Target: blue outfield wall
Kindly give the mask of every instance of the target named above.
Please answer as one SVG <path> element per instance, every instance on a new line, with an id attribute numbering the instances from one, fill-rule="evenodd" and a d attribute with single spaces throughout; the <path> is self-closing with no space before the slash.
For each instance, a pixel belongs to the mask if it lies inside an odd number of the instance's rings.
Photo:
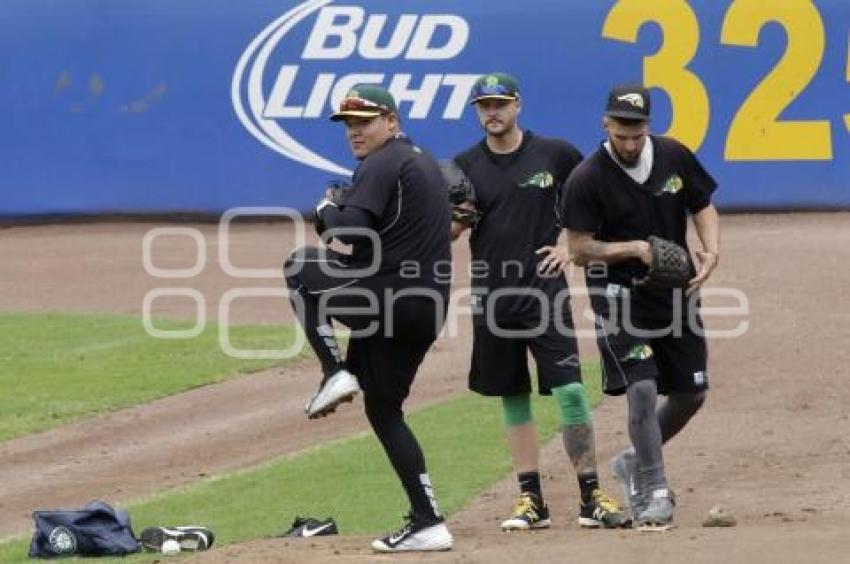
<path id="1" fill-rule="evenodd" d="M 447 157 L 476 141 L 482 134 L 466 99 L 473 80 L 482 73 L 503 69 L 519 76 L 523 86 L 522 126 L 540 133 L 567 138 L 587 154 L 602 139 L 600 116 L 607 90 L 616 82 L 641 81 L 653 88 L 654 132 L 668 132 L 692 147 L 721 184 L 716 201 L 722 208 L 850 207 L 850 3 L 846 0 L 531 0 L 524 2 L 489 0 L 307 0 L 4 0 L 0 6 L 0 105 L 3 117 L 0 133 L 0 216 L 66 213 L 221 211 L 237 206 L 283 206 L 308 210 L 330 180 L 355 167 L 340 126 L 325 119 L 348 85 L 356 81 L 383 82 L 399 96 L 406 131 L 438 157 Z"/>

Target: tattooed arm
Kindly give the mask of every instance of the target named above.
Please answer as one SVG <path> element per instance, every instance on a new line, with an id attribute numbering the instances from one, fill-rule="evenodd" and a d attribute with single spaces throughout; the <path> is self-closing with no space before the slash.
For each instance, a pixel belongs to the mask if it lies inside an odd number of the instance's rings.
<path id="1" fill-rule="evenodd" d="M 634 258 L 640 259 L 647 265 L 651 263 L 651 254 L 649 242 L 640 240 L 612 243 L 595 240 L 591 233 L 584 232 L 568 231 L 568 243 L 572 262 L 580 266 L 585 266 L 591 263 L 600 262 L 611 264 Z"/>

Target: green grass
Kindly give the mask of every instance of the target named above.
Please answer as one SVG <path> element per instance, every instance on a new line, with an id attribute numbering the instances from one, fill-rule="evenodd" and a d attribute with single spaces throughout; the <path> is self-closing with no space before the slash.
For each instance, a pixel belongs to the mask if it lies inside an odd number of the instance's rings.
<path id="1" fill-rule="evenodd" d="M 223 379 L 232 373 L 262 369 L 273 361 L 241 361 L 225 356 L 218 347 L 216 326 L 212 325 L 196 339 L 164 340 L 147 337 L 137 317 L 106 315 L 40 315 L 0 314 L 0 361 L 5 368 L 0 375 L 0 440 L 48 428 L 97 413 L 139 403 Z M 136 532 L 149 525 L 192 522 L 208 524 L 217 531 L 220 544 L 280 534 L 296 515 L 335 516 L 343 534 L 383 532 L 398 525 L 406 507 L 404 494 L 376 439 L 370 434 L 327 444 L 248 470 L 221 476 L 129 505 Z M 422 444 L 443 511 L 451 514 L 510 471 L 499 401 L 468 394 L 413 414 L 409 419 Z M 231 328 L 232 343 L 239 348 L 284 348 L 292 339 L 291 329 L 265 326 Z M 556 410 L 552 399 L 535 397 L 534 404 L 541 440 L 548 441 L 557 429 Z M 29 539 L 14 539 L 0 545 L 0 562 L 24 561 Z M 598 369 L 586 369 L 588 393 L 594 406 L 601 397 Z M 159 329 L 187 328 L 188 323 L 156 321 Z M 133 560 L 151 559 L 140 555 Z"/>
<path id="2" fill-rule="evenodd" d="M 139 317 L 99 314 L 0 314 L 0 441 L 59 426 L 78 419 L 144 402 L 222 380 L 236 373 L 260 370 L 281 361 L 235 359 L 223 353 L 218 343 L 218 325 L 210 323 L 197 338 L 176 340 L 149 337 Z M 294 340 L 293 328 L 277 326 L 231 326 L 230 337 L 233 346 L 242 349 L 283 349 Z M 155 328 L 163 330 L 189 329 L 193 323 L 155 320 Z"/>
<path id="3" fill-rule="evenodd" d="M 396 527 L 407 508 L 404 493 L 374 435 L 369 434 L 330 443 L 247 470 L 211 479 L 179 490 L 162 493 L 149 500 L 130 505 L 129 510 L 137 533 L 147 526 L 159 524 L 201 523 L 212 527 L 223 544 L 276 535 L 286 529 L 296 515 L 335 518 L 342 534 L 379 533 Z M 505 440 L 500 401 L 469 394 L 459 397 L 414 413 L 408 419 L 423 447 L 431 476 L 442 510 L 450 515 L 510 472 L 511 466 Z M 547 441 L 553 437 L 558 425 L 554 401 L 547 397 L 535 397 L 533 406 L 541 441 Z M 28 546 L 26 540 L 16 540 L 0 547 L 0 562 L 20 561 Z M 599 370 L 591 365 L 585 369 L 586 386 L 593 406 L 601 400 Z M 569 462 L 564 458 L 565 471 L 569 471 Z"/>

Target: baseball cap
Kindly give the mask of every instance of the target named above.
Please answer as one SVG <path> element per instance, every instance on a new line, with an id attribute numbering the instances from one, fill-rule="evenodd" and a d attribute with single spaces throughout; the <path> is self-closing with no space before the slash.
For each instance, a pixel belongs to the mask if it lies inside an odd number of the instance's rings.
<path id="1" fill-rule="evenodd" d="M 383 114 L 392 113 L 397 113 L 396 103 L 392 95 L 383 87 L 373 84 L 357 84 L 348 91 L 340 104 L 339 110 L 330 116 L 331 121 L 340 121 L 349 116 L 358 117 L 376 117 Z"/>
<path id="2" fill-rule="evenodd" d="M 618 118 L 637 120 L 648 120 L 650 117 L 650 109 L 651 105 L 649 91 L 641 85 L 635 84 L 625 84 L 616 86 L 610 90 L 605 111 L 605 115 Z"/>
<path id="3" fill-rule="evenodd" d="M 492 73 L 483 76 L 478 79 L 473 86 L 470 98 L 470 103 L 474 104 L 480 100 L 485 99 L 493 99 L 516 100 L 520 97 L 518 80 L 512 76 L 505 73 Z"/>

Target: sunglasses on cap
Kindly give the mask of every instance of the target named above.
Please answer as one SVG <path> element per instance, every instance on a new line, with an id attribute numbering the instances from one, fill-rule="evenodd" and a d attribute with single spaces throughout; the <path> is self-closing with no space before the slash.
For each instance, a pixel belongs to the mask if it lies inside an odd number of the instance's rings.
<path id="1" fill-rule="evenodd" d="M 482 99 L 491 98 L 495 98 L 513 100 L 519 100 L 519 93 L 515 87 L 499 83 L 492 84 L 479 84 L 474 87 L 470 97 L 470 102 L 475 103 Z"/>
<path id="2" fill-rule="evenodd" d="M 495 84 L 491 85 L 483 85 L 475 89 L 474 93 L 477 97 L 486 96 L 503 96 L 516 97 L 516 92 L 502 84 Z"/>
<path id="3" fill-rule="evenodd" d="M 363 112 L 390 113 L 390 109 L 386 107 L 365 99 L 352 97 L 343 100 L 340 105 L 340 112 L 362 111 Z"/>

